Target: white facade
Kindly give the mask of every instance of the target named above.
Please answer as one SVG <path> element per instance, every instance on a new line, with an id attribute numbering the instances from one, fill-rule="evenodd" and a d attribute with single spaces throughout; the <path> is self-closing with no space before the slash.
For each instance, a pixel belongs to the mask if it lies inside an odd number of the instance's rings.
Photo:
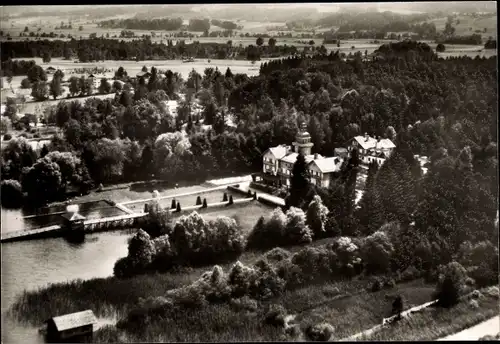
<path id="1" fill-rule="evenodd" d="M 276 184 L 290 186 L 290 179 L 292 175 L 293 166 L 300 152 L 304 155 L 310 177 L 310 182 L 314 185 L 319 185 L 323 187 L 329 187 L 333 172 L 339 171 L 344 158 L 336 157 L 326 158 L 318 154 L 311 154 L 311 150 L 313 146 L 309 133 L 305 129 L 305 125 L 303 124 L 300 131 L 297 135 L 296 139 L 292 146 L 281 145 L 269 148 L 263 155 L 263 166 L 262 170 L 264 178 L 270 180 Z"/>

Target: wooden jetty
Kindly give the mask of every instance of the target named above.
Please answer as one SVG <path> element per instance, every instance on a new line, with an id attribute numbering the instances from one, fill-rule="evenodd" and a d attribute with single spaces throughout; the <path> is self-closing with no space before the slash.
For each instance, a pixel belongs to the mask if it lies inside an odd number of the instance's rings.
<path id="1" fill-rule="evenodd" d="M 94 219 L 88 219 L 84 221 L 84 232 L 86 233 L 125 227 L 134 225 L 138 219 L 145 217 L 148 213 L 135 213 L 133 214 L 126 214 L 118 216 Z M 61 225 L 54 225 L 52 226 L 27 230 L 21 230 L 4 233 L 3 232 L 1 237 L 0 242 L 9 242 L 45 238 L 63 236 L 63 231 Z"/>

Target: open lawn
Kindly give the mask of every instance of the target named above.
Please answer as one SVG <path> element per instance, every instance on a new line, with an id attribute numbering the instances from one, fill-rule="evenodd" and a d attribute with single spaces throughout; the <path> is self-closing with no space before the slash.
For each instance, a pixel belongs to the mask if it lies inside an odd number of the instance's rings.
<path id="1" fill-rule="evenodd" d="M 327 322 L 335 327 L 335 331 L 334 335 L 335 339 L 341 339 L 365 330 L 382 322 L 383 318 L 391 316 L 392 304 L 396 295 L 402 295 L 404 302 L 404 308 L 407 309 L 430 301 L 432 294 L 435 289 L 434 285 L 425 284 L 422 280 L 416 280 L 411 282 L 399 284 L 393 289 L 387 290 L 382 290 L 374 293 L 365 291 L 355 295 L 328 300 L 324 295 L 336 287 L 341 289 L 334 284 L 328 289 L 324 290 L 322 294 L 317 292 L 315 287 L 308 287 L 301 294 L 307 298 L 308 293 L 314 295 L 309 297 L 308 302 L 304 302 L 306 309 L 303 311 L 299 310 L 295 320 L 304 330 L 309 325 L 323 322 Z M 310 305 L 319 305 L 309 310 Z M 300 290 L 295 292 L 299 294 Z"/>
<path id="2" fill-rule="evenodd" d="M 81 74 L 71 74 L 76 68 L 104 68 L 112 70 L 105 74 L 96 74 L 97 80 L 106 76 L 109 80 L 114 76 L 114 72 L 121 66 L 127 71 L 128 75 L 133 76 L 140 72 L 143 66 L 150 68 L 154 66 L 159 70 L 169 70 L 180 73 L 185 80 L 193 68 L 203 75 L 205 68 L 217 68 L 224 72 L 229 66 L 234 74 L 239 73 L 243 73 L 250 76 L 258 74 L 260 63 L 269 59 L 263 59 L 253 64 L 249 61 L 245 60 L 229 60 L 211 59 L 209 64 L 208 59 L 196 59 L 195 62 L 188 63 L 184 63 L 180 60 L 157 60 L 139 61 L 123 60 L 117 61 L 113 60 L 109 60 L 97 62 L 82 63 L 74 60 L 66 60 L 59 58 L 54 58 L 48 63 L 43 63 L 41 58 L 22 58 L 13 60 L 33 60 L 45 69 L 50 66 L 62 70 L 65 74 L 65 80 L 67 80 L 72 76 L 81 76 Z M 19 89 L 22 80 L 24 76 L 13 77 L 12 86 L 15 90 Z M 9 87 L 6 78 L 3 79 L 5 89 Z M 48 75 L 49 82 L 52 75 Z"/>
<path id="3" fill-rule="evenodd" d="M 455 29 L 455 35 L 461 36 L 466 35 L 471 35 L 475 33 L 480 33 L 485 41 L 490 36 L 496 38 L 497 23 L 497 19 L 496 14 L 492 14 L 488 17 L 484 17 L 474 18 L 471 16 L 458 15 L 453 21 L 452 25 Z M 427 21 L 429 23 L 434 23 L 438 32 L 442 31 L 445 27 L 447 21 L 446 17 L 432 19 Z M 486 32 L 483 31 L 486 27 Z M 477 29 L 481 32 L 476 32 Z M 457 25 L 457 19 L 459 22 Z"/>
<path id="4" fill-rule="evenodd" d="M 157 200 L 161 207 L 166 208 L 170 208 L 172 200 L 175 198 L 175 201 L 180 203 L 181 207 L 188 207 L 196 205 L 196 201 L 198 196 L 199 196 L 203 202 L 204 197 L 208 204 L 222 202 L 224 193 L 227 193 L 228 200 L 230 195 L 232 195 L 234 200 L 239 199 L 246 198 L 242 194 L 233 192 L 223 189 L 224 190 L 219 190 L 204 192 L 198 194 L 178 197 L 170 197 Z M 150 202 L 141 202 L 125 205 L 129 208 L 135 211 L 139 212 L 143 210 L 145 204 Z M 181 192 L 176 192 L 176 194 L 181 194 Z"/>
<path id="5" fill-rule="evenodd" d="M 482 290 L 482 296 L 477 301 L 477 308 L 471 305 L 468 298 L 464 300 L 456 306 L 450 309 L 436 308 L 428 308 L 388 327 L 385 328 L 364 339 L 372 341 L 391 341 L 395 340 L 420 341 L 426 341 L 435 340 L 460 331 L 466 328 L 473 326 L 498 314 L 499 310 L 498 297 L 498 287 L 496 287 L 496 296 L 490 295 L 484 290 Z"/>

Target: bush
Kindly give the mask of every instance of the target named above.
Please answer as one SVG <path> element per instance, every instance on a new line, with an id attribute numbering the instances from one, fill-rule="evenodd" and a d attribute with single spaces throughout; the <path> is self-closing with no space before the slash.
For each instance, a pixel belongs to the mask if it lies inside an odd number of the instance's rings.
<path id="1" fill-rule="evenodd" d="M 272 304 L 268 309 L 265 314 L 264 320 L 266 324 L 267 324 L 279 327 L 283 327 L 285 324 L 286 311 L 284 307 L 280 305 Z"/>
<path id="2" fill-rule="evenodd" d="M 470 272 L 470 275 L 473 279 L 478 287 L 484 287 L 489 285 L 498 283 L 498 276 L 496 272 L 489 267 L 486 263 L 482 263 L 477 267 L 473 268 Z"/>
<path id="3" fill-rule="evenodd" d="M 233 196 L 231 195 L 230 194 L 229 199 L 228 205 L 230 205 L 234 204 Z"/>
<path id="4" fill-rule="evenodd" d="M 484 294 L 489 295 L 487 296 L 493 297 L 497 299 L 499 298 L 499 287 L 497 286 L 492 286 L 484 290 Z"/>
<path id="5" fill-rule="evenodd" d="M 290 252 L 279 247 L 277 247 L 267 252 L 264 257 L 269 261 L 272 262 L 280 262 L 287 259 L 291 256 Z"/>
<path id="6" fill-rule="evenodd" d="M 403 299 L 401 295 L 397 295 L 394 300 L 392 304 L 392 314 L 395 315 L 400 315 L 404 308 Z"/>
<path id="7" fill-rule="evenodd" d="M 296 340 L 299 339 L 302 333 L 302 332 L 299 325 L 297 324 L 296 324 L 286 328 L 285 332 L 292 340 Z"/>
<path id="8" fill-rule="evenodd" d="M 309 227 L 306 223 L 306 217 L 304 212 L 299 208 L 291 207 L 286 213 L 286 220 L 285 231 L 283 232 L 284 236 L 283 238 L 284 242 L 288 244 L 293 245 L 312 242 L 313 233 Z"/>
<path id="9" fill-rule="evenodd" d="M 202 205 L 201 197 L 199 196 L 198 196 L 196 201 L 196 205 Z"/>
<path id="10" fill-rule="evenodd" d="M 24 89 L 31 89 L 32 87 L 31 83 L 28 78 L 24 78 L 21 82 L 21 88 Z"/>
<path id="11" fill-rule="evenodd" d="M 478 309 L 479 308 L 479 304 L 477 300 L 470 300 L 469 303 L 470 308 L 474 309 Z"/>
<path id="12" fill-rule="evenodd" d="M 470 294 L 472 295 L 470 295 L 472 299 L 478 299 L 482 298 L 483 295 L 482 294 L 479 290 L 475 290 Z"/>
<path id="13" fill-rule="evenodd" d="M 11 139 L 12 137 L 12 135 L 10 134 L 5 134 L 3 138 L 6 142 L 7 141 Z"/>
<path id="14" fill-rule="evenodd" d="M 320 196 L 316 194 L 313 199 L 310 203 L 307 210 L 307 224 L 311 229 L 316 237 L 320 237 L 324 236 L 325 230 L 325 225 L 327 221 L 327 217 L 329 212 L 328 208 L 324 205 Z"/>
<path id="15" fill-rule="evenodd" d="M 382 286 L 382 282 L 378 279 L 377 279 L 372 283 L 371 290 L 373 292 L 377 292 L 381 290 L 383 285 Z"/>
<path id="16" fill-rule="evenodd" d="M 239 311 L 241 311 L 256 312 L 258 309 L 258 305 L 257 301 L 253 299 L 248 296 L 243 296 L 243 297 L 235 299 L 231 299 L 230 303 L 233 308 Z"/>
<path id="17" fill-rule="evenodd" d="M 391 260 L 394 250 L 394 248 L 389 238 L 385 232 L 381 231 L 377 231 L 364 239 L 361 248 L 361 252 L 363 260 L 365 263 L 365 268 L 368 273 L 387 272 L 390 267 Z"/>
<path id="18" fill-rule="evenodd" d="M 322 291 L 323 295 L 327 297 L 334 297 L 339 295 L 340 293 L 340 291 L 338 287 L 333 287 L 330 285 L 326 286 L 322 289 Z"/>
<path id="19" fill-rule="evenodd" d="M 205 197 L 203 200 L 203 203 L 202 208 L 207 208 L 207 202 Z"/>
<path id="20" fill-rule="evenodd" d="M 176 199 L 172 199 L 171 205 L 171 209 L 176 209 L 177 205 L 176 201 L 174 200 Z"/>
<path id="21" fill-rule="evenodd" d="M 420 277 L 420 272 L 416 267 L 412 266 L 411 266 L 406 269 L 400 274 L 400 280 L 403 281 L 411 281 Z"/>
<path id="22" fill-rule="evenodd" d="M 465 281 L 465 285 L 469 287 L 471 287 L 475 286 L 475 280 L 473 278 L 469 277 L 467 277 Z"/>
<path id="23" fill-rule="evenodd" d="M 498 333 L 498 334 L 494 336 L 491 335 L 487 335 L 483 337 L 479 338 L 479 341 L 496 341 L 500 339 L 500 333 Z"/>
<path id="24" fill-rule="evenodd" d="M 177 202 L 176 210 L 177 212 L 181 212 L 181 207 L 180 202 Z"/>
<path id="25" fill-rule="evenodd" d="M 445 50 L 445 45 L 441 43 L 439 43 L 436 47 L 436 52 L 444 52 Z"/>
<path id="26" fill-rule="evenodd" d="M 329 341 L 332 336 L 334 332 L 334 328 L 331 324 L 327 323 L 320 323 L 322 324 L 310 325 L 306 330 L 306 334 L 309 339 L 313 341 Z"/>
<path id="27" fill-rule="evenodd" d="M 457 262 L 452 262 L 443 267 L 443 272 L 440 276 L 436 288 L 436 296 L 439 301 L 438 302 L 439 305 L 446 308 L 451 307 L 455 305 L 459 302 L 460 295 L 465 285 L 466 273 L 465 269 Z"/>
<path id="28" fill-rule="evenodd" d="M 3 180 L 0 185 L 0 191 L 1 203 L 3 207 L 10 208 L 17 208 L 21 206 L 23 201 L 23 196 L 21 184 L 16 180 Z"/>
<path id="29" fill-rule="evenodd" d="M 227 202 L 228 200 L 227 193 L 225 192 L 224 191 L 223 198 L 222 202 Z"/>
<path id="30" fill-rule="evenodd" d="M 387 289 L 391 289 L 395 288 L 396 284 L 394 280 L 395 279 L 389 279 L 384 282 L 384 288 Z"/>

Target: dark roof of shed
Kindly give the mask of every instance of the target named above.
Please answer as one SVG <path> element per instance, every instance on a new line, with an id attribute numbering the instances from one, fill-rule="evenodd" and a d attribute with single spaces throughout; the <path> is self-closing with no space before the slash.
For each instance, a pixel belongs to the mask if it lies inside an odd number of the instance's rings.
<path id="1" fill-rule="evenodd" d="M 73 313 L 55 317 L 51 319 L 54 323 L 58 331 L 63 331 L 74 328 L 80 327 L 97 323 L 97 319 L 94 314 L 92 310 L 87 310 L 79 312 Z"/>
<path id="2" fill-rule="evenodd" d="M 144 76 L 148 76 L 152 75 L 148 72 L 142 72 L 142 71 L 136 74 L 138 75 L 135 76 L 140 77 Z"/>

